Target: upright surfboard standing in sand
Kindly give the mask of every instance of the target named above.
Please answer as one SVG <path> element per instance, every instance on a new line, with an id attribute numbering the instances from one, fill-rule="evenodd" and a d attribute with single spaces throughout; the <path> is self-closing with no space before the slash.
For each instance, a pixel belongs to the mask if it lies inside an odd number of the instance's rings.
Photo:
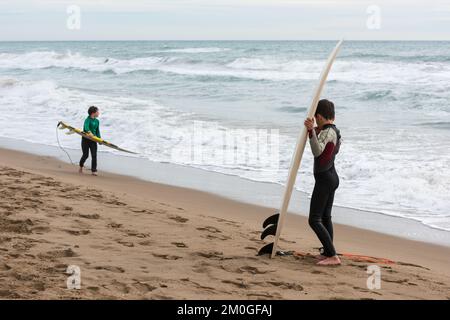
<path id="1" fill-rule="evenodd" d="M 264 246 L 259 251 L 257 255 L 270 254 L 272 259 L 276 255 L 279 240 L 283 224 L 287 211 L 298 171 L 307 140 L 307 129 L 303 125 L 303 129 L 298 137 L 295 151 L 292 159 L 288 177 L 281 207 L 279 212 L 267 218 L 263 223 L 263 227 L 264 229 L 261 235 L 261 240 L 270 235 L 274 235 L 274 241 Z M 344 40 L 340 40 L 331 53 L 323 70 L 319 79 L 319 82 L 314 94 L 312 100 L 308 113 L 308 118 L 314 117 L 320 97 L 323 88 L 332 65 Z"/>

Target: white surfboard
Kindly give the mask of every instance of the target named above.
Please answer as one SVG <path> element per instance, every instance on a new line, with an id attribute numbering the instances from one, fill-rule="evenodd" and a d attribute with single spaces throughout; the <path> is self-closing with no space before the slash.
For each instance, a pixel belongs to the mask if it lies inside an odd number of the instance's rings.
<path id="1" fill-rule="evenodd" d="M 294 154 L 292 159 L 283 199 L 279 213 L 270 217 L 264 222 L 263 227 L 269 226 L 263 233 L 261 237 L 262 239 L 266 236 L 275 232 L 274 242 L 267 245 L 260 250 L 260 254 L 268 253 L 271 248 L 271 259 L 276 255 L 279 239 L 283 225 L 284 219 L 286 215 L 299 167 L 301 163 L 303 153 L 306 145 L 308 132 L 304 125 L 302 130 L 298 137 Z M 333 63 L 344 40 L 339 41 L 330 55 L 320 76 L 319 81 L 312 99 L 308 112 L 308 118 L 314 117 L 321 94 L 322 91 Z"/>

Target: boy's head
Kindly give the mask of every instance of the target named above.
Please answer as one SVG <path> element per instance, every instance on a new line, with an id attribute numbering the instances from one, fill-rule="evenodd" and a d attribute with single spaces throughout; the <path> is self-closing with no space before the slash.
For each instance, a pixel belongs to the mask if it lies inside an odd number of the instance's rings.
<path id="1" fill-rule="evenodd" d="M 319 101 L 315 115 L 316 122 L 319 127 L 327 123 L 333 122 L 335 118 L 335 112 L 334 105 L 331 101 L 324 99 L 323 99 Z"/>
<path id="2" fill-rule="evenodd" d="M 97 118 L 99 115 L 99 110 L 98 108 L 94 106 L 90 106 L 88 110 L 88 113 L 90 117 Z"/>

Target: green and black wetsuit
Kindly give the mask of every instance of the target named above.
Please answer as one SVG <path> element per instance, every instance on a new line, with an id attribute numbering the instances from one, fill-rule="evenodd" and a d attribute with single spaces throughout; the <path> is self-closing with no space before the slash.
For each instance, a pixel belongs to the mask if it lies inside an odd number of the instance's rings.
<path id="1" fill-rule="evenodd" d="M 82 150 L 83 154 L 81 158 L 79 163 L 80 167 L 83 167 L 85 162 L 89 156 L 89 151 L 90 149 L 92 159 L 91 168 L 92 172 L 97 172 L 97 143 L 91 140 L 87 139 L 83 137 L 81 143 Z M 99 126 L 99 120 L 90 116 L 85 119 L 83 129 L 84 132 L 91 132 L 95 137 L 101 138 Z"/>

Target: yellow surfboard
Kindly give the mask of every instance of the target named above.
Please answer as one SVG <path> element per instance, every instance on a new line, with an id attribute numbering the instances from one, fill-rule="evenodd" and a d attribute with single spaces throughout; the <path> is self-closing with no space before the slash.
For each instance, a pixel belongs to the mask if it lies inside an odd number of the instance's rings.
<path id="1" fill-rule="evenodd" d="M 84 132 L 83 131 L 79 129 L 69 125 L 62 121 L 59 121 L 57 127 L 61 130 L 67 129 L 69 131 L 65 133 L 67 134 L 71 134 L 75 133 L 85 138 L 98 143 L 102 145 L 106 146 L 110 148 L 124 152 L 134 154 L 138 154 L 135 152 L 133 152 L 119 147 L 105 140 L 89 134 Z"/>

